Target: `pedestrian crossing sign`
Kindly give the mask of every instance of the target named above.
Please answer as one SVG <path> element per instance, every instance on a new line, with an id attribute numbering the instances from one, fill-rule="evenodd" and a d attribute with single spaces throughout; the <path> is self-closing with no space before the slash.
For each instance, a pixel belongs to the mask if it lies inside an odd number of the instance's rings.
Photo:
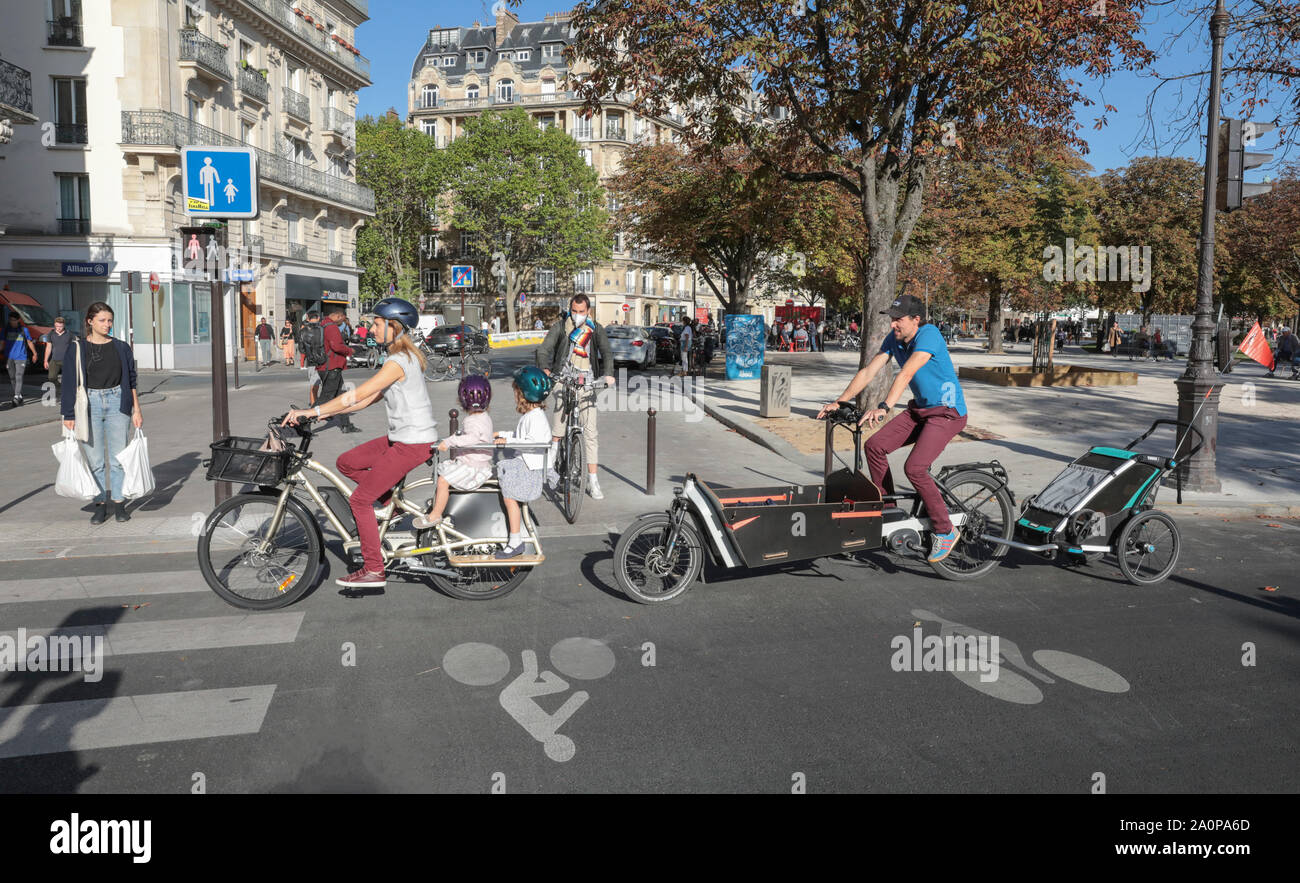
<path id="1" fill-rule="evenodd" d="M 453 265 L 451 269 L 452 273 L 452 280 L 451 284 L 453 288 L 474 288 L 474 267 L 471 265 Z"/>
<path id="2" fill-rule="evenodd" d="M 259 217 L 257 163 L 256 150 L 249 147 L 192 146 L 182 148 L 183 200 L 186 212 L 193 217 L 249 219 Z"/>

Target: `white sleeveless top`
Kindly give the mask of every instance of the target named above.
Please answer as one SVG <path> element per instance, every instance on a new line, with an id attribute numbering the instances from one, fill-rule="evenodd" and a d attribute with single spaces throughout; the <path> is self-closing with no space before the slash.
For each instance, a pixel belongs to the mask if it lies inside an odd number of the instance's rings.
<path id="1" fill-rule="evenodd" d="M 403 377 L 389 386 L 383 393 L 387 411 L 388 437 L 390 441 L 411 444 L 435 443 L 439 438 L 425 379 L 416 359 L 408 353 L 389 355 L 387 362 L 397 362 L 403 371 Z"/>

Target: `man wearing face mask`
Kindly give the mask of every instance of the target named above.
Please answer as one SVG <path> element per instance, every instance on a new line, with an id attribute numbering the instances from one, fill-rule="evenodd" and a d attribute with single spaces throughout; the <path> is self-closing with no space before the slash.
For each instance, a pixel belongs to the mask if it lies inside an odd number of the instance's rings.
<path id="1" fill-rule="evenodd" d="M 585 375 L 586 383 L 578 398 L 578 416 L 581 421 L 589 476 L 589 493 L 594 500 L 604 499 L 597 478 L 598 451 L 596 393 L 592 383 L 598 372 L 608 386 L 614 383 L 613 357 L 605 330 L 590 314 L 590 302 L 588 296 L 580 293 L 571 298 L 568 315 L 552 326 L 544 342 L 536 351 L 536 363 L 548 376 L 567 370 Z M 565 416 L 559 407 L 553 407 L 553 453 L 564 431 Z"/>

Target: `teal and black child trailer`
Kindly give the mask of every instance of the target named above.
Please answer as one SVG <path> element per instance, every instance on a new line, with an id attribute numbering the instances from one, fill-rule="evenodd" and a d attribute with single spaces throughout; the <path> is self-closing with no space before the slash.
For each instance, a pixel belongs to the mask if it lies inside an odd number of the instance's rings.
<path id="1" fill-rule="evenodd" d="M 1162 582 L 1175 568 L 1180 546 L 1180 535 L 1172 517 L 1154 508 L 1160 486 L 1170 471 L 1178 468 L 1180 451 L 1191 434 L 1197 438 L 1184 459 L 1190 459 L 1203 446 L 1203 436 L 1194 426 L 1177 420 L 1159 419 L 1144 433 L 1123 448 L 1094 447 L 1073 462 L 1039 493 L 1025 499 L 1012 541 L 993 540 L 1070 564 L 1082 564 L 1112 553 L 1127 580 L 1135 584 L 1146 585 Z M 1166 457 L 1132 450 L 1165 423 L 1180 430 L 1174 456 Z M 1181 503 L 1181 470 L 1176 473 L 1178 499 Z"/>

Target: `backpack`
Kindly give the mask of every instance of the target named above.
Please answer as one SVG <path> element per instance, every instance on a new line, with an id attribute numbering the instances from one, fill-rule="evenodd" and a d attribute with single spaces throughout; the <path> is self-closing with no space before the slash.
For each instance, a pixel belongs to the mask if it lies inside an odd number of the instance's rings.
<path id="1" fill-rule="evenodd" d="M 323 329 L 321 325 L 308 323 L 303 326 L 300 332 L 299 341 L 306 365 L 316 367 L 325 365 L 327 361 L 327 355 L 325 350 Z"/>

